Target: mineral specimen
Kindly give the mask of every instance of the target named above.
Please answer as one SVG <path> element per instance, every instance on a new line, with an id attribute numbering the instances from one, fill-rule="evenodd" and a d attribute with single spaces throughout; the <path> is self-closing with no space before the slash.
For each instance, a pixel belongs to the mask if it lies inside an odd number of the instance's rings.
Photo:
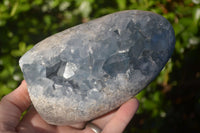
<path id="1" fill-rule="evenodd" d="M 28 86 L 29 94 L 35 108 L 44 120 L 51 124 L 60 125 L 66 125 L 81 122 L 88 121 L 104 114 L 118 107 L 129 99 L 135 95 L 151 82 L 160 72 L 170 57 L 173 51 L 175 43 L 175 38 L 173 28 L 167 20 L 161 16 L 151 12 L 134 10 L 129 10 L 111 14 L 89 22 L 79 25 L 56 34 L 36 44 L 32 49 L 22 56 L 19 62 Z"/>

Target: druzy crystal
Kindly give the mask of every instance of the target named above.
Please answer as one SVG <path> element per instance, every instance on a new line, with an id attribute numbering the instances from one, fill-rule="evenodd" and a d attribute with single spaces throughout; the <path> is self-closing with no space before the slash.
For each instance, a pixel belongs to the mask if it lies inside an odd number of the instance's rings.
<path id="1" fill-rule="evenodd" d="M 128 10 L 111 14 L 89 22 L 68 29 L 49 37 L 35 45 L 32 49 L 22 56 L 19 62 L 28 86 L 29 94 L 35 108 L 44 120 L 51 124 L 60 125 L 65 125 L 88 121 L 104 114 L 116 108 L 134 96 L 152 81 L 160 72 L 170 57 L 173 51 L 175 43 L 175 38 L 173 28 L 167 20 L 161 16 L 151 12 L 134 10 Z"/>

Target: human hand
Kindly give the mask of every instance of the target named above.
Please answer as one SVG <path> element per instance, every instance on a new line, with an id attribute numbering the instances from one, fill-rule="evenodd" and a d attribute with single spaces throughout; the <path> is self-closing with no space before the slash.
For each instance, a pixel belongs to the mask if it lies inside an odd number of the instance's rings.
<path id="1" fill-rule="evenodd" d="M 28 94 L 26 83 L 24 80 L 19 87 L 9 94 L 2 98 L 1 102 L 0 103 L 0 132 L 3 133 L 95 133 L 87 126 L 83 129 L 85 123 L 80 123 L 75 125 L 67 126 L 58 126 L 47 124 L 39 115 L 36 111 L 33 106 L 29 107 L 31 105 L 31 101 Z M 90 122 L 96 125 L 102 129 L 102 133 L 121 133 L 126 127 L 129 122 L 130 121 L 137 110 L 139 104 L 138 103 L 137 99 L 133 98 L 127 102 L 122 105 L 118 110 L 113 111 L 108 114 L 98 118 Z M 30 108 L 27 113 L 23 118 L 24 119 L 20 120 L 21 114 L 28 108 Z"/>

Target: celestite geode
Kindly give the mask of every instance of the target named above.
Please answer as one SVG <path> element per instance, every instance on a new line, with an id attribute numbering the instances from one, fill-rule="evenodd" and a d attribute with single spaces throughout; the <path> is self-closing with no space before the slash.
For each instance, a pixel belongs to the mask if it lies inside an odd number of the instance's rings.
<path id="1" fill-rule="evenodd" d="M 90 120 L 102 115 L 116 108 L 134 96 L 152 81 L 160 72 L 170 57 L 173 51 L 175 43 L 175 38 L 173 28 L 167 20 L 161 16 L 151 12 L 134 10 L 128 10 L 111 14 L 89 22 L 68 29 L 49 37 L 35 45 L 32 49 L 22 56 L 19 62 L 28 86 L 29 94 L 35 108 L 44 120 L 51 124 L 60 125 L 66 125 Z"/>

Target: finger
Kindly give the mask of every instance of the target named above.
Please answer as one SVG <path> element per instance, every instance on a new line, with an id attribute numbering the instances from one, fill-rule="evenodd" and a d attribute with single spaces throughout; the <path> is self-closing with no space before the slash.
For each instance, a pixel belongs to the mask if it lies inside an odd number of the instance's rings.
<path id="1" fill-rule="evenodd" d="M 91 123 L 98 127 L 98 128 L 103 129 L 105 126 L 112 118 L 116 112 L 116 110 L 112 111 L 108 113 L 93 120 L 87 123 Z M 84 133 L 94 133 L 94 131 L 92 131 L 91 127 L 86 124 L 86 126 L 84 130 L 83 129 Z"/>
<path id="2" fill-rule="evenodd" d="M 85 123 L 81 122 L 81 123 L 72 124 L 65 126 L 57 126 L 57 133 L 66 133 L 68 131 L 70 133 L 82 133 L 82 129 L 85 127 Z"/>
<path id="3" fill-rule="evenodd" d="M 92 123 L 96 125 L 102 129 L 104 128 L 106 124 L 110 121 L 115 114 L 117 110 L 115 110 L 113 111 L 108 113 L 96 119 L 91 122 Z"/>
<path id="4" fill-rule="evenodd" d="M 82 129 L 85 127 L 85 123 L 75 123 L 77 124 L 73 124 L 64 126 L 57 126 L 57 133 L 69 133 L 67 132 L 72 133 L 91 133 L 89 132 L 85 132 L 85 129 Z M 93 131 L 92 133 L 94 133 Z"/>
<path id="5" fill-rule="evenodd" d="M 34 108 L 32 105 L 31 107 L 27 113 L 23 118 L 17 127 L 17 131 L 21 133 L 26 133 L 30 131 L 35 132 L 33 133 L 38 132 L 45 132 L 43 133 L 49 132 L 47 133 L 52 133 L 56 132 L 56 127 L 52 125 L 47 124 L 40 116 Z"/>
<path id="6" fill-rule="evenodd" d="M 85 127 L 85 122 L 79 122 L 81 123 L 77 123 L 68 125 L 70 127 L 81 130 L 82 129 Z"/>
<path id="7" fill-rule="evenodd" d="M 103 128 L 101 128 L 95 124 L 90 122 L 86 125 L 86 126 L 84 130 L 83 129 L 83 133 L 99 133 L 103 130 L 100 130 Z"/>
<path id="8" fill-rule="evenodd" d="M 76 128 L 84 127 L 82 123 L 78 123 L 73 125 L 67 126 L 59 126 L 51 125 L 44 121 L 41 117 L 37 112 L 33 106 L 32 106 L 25 116 L 23 118 L 19 125 L 18 124 L 17 131 L 21 133 L 26 133 L 31 130 L 33 133 L 37 132 L 48 133 L 65 133 L 67 132 L 74 133 L 82 131 Z"/>
<path id="9" fill-rule="evenodd" d="M 108 133 L 106 132 L 113 133 L 122 133 L 123 131 L 126 127 L 136 112 L 138 108 L 139 104 L 137 99 L 135 98 L 134 98 L 130 100 L 121 106 L 110 121 L 108 123 L 103 130 L 102 133 Z"/>
<path id="10" fill-rule="evenodd" d="M 20 119 L 21 115 L 21 113 L 29 107 L 31 103 L 28 93 L 27 88 L 26 82 L 24 81 L 22 81 L 21 85 L 19 87 L 9 94 L 3 97 L 0 103 L 0 123 L 6 126 L 7 125 L 9 125 L 9 129 L 13 128 L 14 129 L 17 125 Z"/>

